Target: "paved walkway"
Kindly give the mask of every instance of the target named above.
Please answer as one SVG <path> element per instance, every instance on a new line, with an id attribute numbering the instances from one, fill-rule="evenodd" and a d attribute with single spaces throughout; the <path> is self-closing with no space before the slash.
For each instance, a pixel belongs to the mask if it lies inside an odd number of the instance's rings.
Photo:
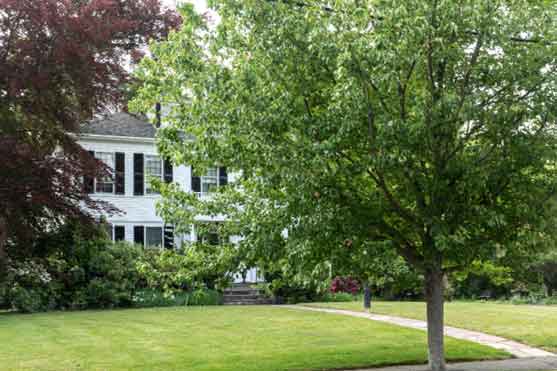
<path id="1" fill-rule="evenodd" d="M 544 350 L 532 347 L 510 340 L 501 337 L 485 334 L 480 332 L 445 326 L 445 335 L 453 338 L 470 341 L 505 351 L 517 358 L 531 359 L 535 357 L 557 357 L 557 355 Z M 338 314 L 368 319 L 426 331 L 427 325 L 425 321 L 391 316 L 345 310 L 313 307 L 296 305 L 289 305 L 285 307 L 294 309 L 329 313 Z M 545 370 L 548 368 L 541 368 L 531 367 L 527 370 Z M 406 369 L 400 368 L 400 370 L 423 370 L 419 368 L 412 368 Z M 557 370 L 557 362 L 552 365 L 551 370 Z M 515 370 L 524 370 L 522 367 Z M 399 370 L 397 369 L 388 369 L 391 370 Z"/>
<path id="2" fill-rule="evenodd" d="M 557 370 L 557 357 L 535 357 L 531 358 L 519 358 L 497 361 L 487 361 L 475 362 L 457 363 L 447 364 L 447 371 L 552 371 Z M 394 366 L 381 368 L 350 370 L 351 371 L 428 371 L 428 367 L 425 365 L 421 365 L 417 366 Z"/>

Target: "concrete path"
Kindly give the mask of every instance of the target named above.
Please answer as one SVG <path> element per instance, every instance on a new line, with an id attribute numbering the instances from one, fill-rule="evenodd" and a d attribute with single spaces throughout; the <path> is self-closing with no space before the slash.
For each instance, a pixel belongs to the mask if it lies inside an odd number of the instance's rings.
<path id="1" fill-rule="evenodd" d="M 453 338 L 470 341 L 505 351 L 518 358 L 530 359 L 536 357 L 557 357 L 557 355 L 544 350 L 532 347 L 510 340 L 501 337 L 485 334 L 480 332 L 445 326 L 445 335 Z M 294 309 L 345 315 L 350 316 L 368 319 L 426 331 L 427 325 L 425 321 L 391 316 L 345 310 L 313 307 L 296 305 L 289 305 L 285 307 Z M 539 369 L 535 367 L 530 367 L 528 371 L 545 370 L 548 368 Z M 557 370 L 557 363 L 554 362 L 552 370 Z M 418 368 L 401 369 L 402 370 L 422 370 Z M 524 370 L 518 368 L 515 370 Z"/>
<path id="2" fill-rule="evenodd" d="M 519 358 L 497 361 L 487 361 L 475 362 L 457 363 L 447 364 L 447 371 L 552 371 L 557 370 L 557 357 L 535 357 L 531 358 Z M 394 366 L 381 368 L 350 370 L 351 371 L 428 371 L 428 367 L 425 365 L 420 365 L 416 366 Z"/>

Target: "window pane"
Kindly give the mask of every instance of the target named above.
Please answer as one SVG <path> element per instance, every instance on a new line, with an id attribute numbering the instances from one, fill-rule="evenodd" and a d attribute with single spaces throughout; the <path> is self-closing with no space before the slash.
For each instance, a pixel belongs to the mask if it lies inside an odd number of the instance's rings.
<path id="1" fill-rule="evenodd" d="M 115 226 L 114 229 L 114 240 L 117 241 L 124 241 L 125 239 L 125 227 L 123 226 Z"/>
<path id="2" fill-rule="evenodd" d="M 211 168 L 209 168 L 207 174 L 208 177 L 216 177 L 217 175 L 217 168 L 215 167 Z"/>
<path id="3" fill-rule="evenodd" d="M 220 240 L 218 234 L 214 232 L 209 232 L 202 238 L 203 242 L 204 243 L 210 245 L 216 246 L 219 245 Z"/>
<path id="4" fill-rule="evenodd" d="M 114 181 L 111 176 L 107 176 L 96 180 L 96 192 L 103 193 L 113 193 L 114 189 Z M 114 169 L 114 153 L 102 152 L 95 152 L 95 157 L 101 161 L 108 166 L 111 170 Z"/>
<path id="5" fill-rule="evenodd" d="M 146 246 L 153 247 L 157 246 L 160 247 L 162 246 L 162 227 L 146 227 Z"/>
<path id="6" fill-rule="evenodd" d="M 157 192 L 152 189 L 148 178 L 155 178 L 162 179 L 162 165 L 161 160 L 159 156 L 145 155 L 145 173 L 147 181 L 146 188 L 146 194 L 156 194 Z"/>
<path id="7" fill-rule="evenodd" d="M 217 168 L 209 168 L 206 175 L 201 177 L 201 192 L 204 193 L 208 193 L 213 192 L 216 190 L 218 182 L 217 181 Z"/>

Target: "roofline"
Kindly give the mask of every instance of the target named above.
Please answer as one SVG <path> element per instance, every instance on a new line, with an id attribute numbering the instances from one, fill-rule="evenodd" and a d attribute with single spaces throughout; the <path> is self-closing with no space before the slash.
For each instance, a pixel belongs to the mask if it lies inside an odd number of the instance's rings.
<path id="1" fill-rule="evenodd" d="M 118 142 L 139 143 L 144 143 L 151 144 L 155 143 L 155 138 L 125 136 L 107 135 L 83 133 L 76 135 L 78 140 L 92 140 L 107 141 Z"/>

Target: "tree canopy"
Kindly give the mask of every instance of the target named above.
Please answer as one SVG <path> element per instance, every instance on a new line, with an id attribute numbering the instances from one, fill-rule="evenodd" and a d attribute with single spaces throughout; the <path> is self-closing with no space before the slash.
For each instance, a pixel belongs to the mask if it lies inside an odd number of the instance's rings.
<path id="1" fill-rule="evenodd" d="M 303 270 L 315 269 L 315 262 L 327 262 L 340 251 L 364 251 L 350 246 L 359 243 L 377 247 L 368 254 L 388 247 L 425 274 L 430 365 L 435 371 L 444 369 L 443 340 L 443 275 L 449 270 L 458 270 L 502 252 L 511 254 L 537 248 L 547 239 L 546 203 L 554 194 L 557 179 L 555 129 L 557 106 L 557 10 L 554 4 L 524 0 L 464 1 L 379 0 L 322 2 L 316 1 L 210 0 L 221 21 L 213 27 L 189 8 L 182 9 L 189 22 L 176 35 L 152 48 L 153 57 L 144 59 L 137 76 L 144 83 L 131 107 L 144 112 L 158 100 L 169 108 L 168 126 L 161 131 L 160 150 L 178 163 L 191 164 L 199 171 L 218 162 L 241 174 L 228 190 L 206 200 L 167 186 L 161 213 L 178 224 L 195 223 L 195 214 L 226 214 L 230 227 L 246 237 L 242 243 L 261 256 L 285 255 Z"/>
<path id="2" fill-rule="evenodd" d="M 115 107 L 122 103 L 122 87 L 131 80 L 127 69 L 150 39 L 161 39 L 180 23 L 180 18 L 175 12 L 162 8 L 159 0 L 43 0 L 0 0 L 0 156 L 2 160 L 0 167 L 0 271 L 6 259 L 5 241 L 24 240 L 53 228 L 67 218 L 78 218 L 84 221 L 92 221 L 90 211 L 102 209 L 108 211 L 112 210 L 111 206 L 93 201 L 83 189 L 83 178 L 108 175 L 106 169 L 75 143 L 75 138 L 68 132 L 78 132 L 80 124 L 110 106 Z"/>

